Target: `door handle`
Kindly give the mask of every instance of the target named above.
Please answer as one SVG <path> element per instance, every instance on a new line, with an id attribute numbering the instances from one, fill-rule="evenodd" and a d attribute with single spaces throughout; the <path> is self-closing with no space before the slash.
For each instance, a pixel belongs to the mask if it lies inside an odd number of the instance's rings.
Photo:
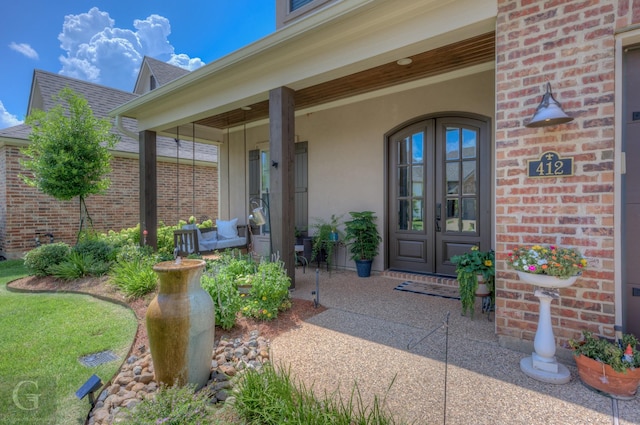
<path id="1" fill-rule="evenodd" d="M 440 232 L 441 230 L 440 226 L 441 214 L 441 203 L 437 203 L 436 205 L 435 218 L 435 228 L 436 232 Z"/>

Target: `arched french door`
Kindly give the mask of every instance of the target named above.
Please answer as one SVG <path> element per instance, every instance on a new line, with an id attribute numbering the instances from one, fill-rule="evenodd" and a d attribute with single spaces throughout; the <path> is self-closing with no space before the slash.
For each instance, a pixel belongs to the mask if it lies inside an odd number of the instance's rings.
<path id="1" fill-rule="evenodd" d="M 451 257 L 466 252 L 475 244 L 485 251 L 491 248 L 491 152 L 489 128 L 489 119 L 476 116 L 433 116 L 409 123 L 394 130 L 387 135 L 387 171 L 388 263 L 390 269 L 444 275 L 455 275 L 455 265 L 450 261 Z"/>

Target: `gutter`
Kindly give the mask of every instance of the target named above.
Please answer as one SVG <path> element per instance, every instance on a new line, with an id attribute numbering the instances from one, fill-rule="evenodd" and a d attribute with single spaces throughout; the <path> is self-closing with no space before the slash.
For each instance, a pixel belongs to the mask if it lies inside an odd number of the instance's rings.
<path id="1" fill-rule="evenodd" d="M 128 130 L 124 128 L 123 124 L 122 123 L 122 116 L 118 114 L 118 115 L 115 116 L 115 123 L 118 130 L 127 136 L 135 140 L 139 140 L 139 135 Z"/>

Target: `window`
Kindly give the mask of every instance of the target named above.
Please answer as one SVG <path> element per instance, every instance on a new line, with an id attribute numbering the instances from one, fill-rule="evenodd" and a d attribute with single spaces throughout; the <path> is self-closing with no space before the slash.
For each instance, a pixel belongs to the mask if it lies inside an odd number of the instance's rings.
<path id="1" fill-rule="evenodd" d="M 314 0 L 289 0 L 289 11 L 292 12 L 312 2 Z"/>
<path id="2" fill-rule="evenodd" d="M 295 227 L 300 230 L 306 230 L 308 225 L 308 201 L 307 162 L 308 164 L 307 142 L 295 143 Z M 269 150 L 266 148 L 249 151 L 249 194 L 250 198 L 261 198 L 268 201 L 267 194 L 270 187 L 270 172 L 271 164 Z M 269 233 L 268 225 L 263 225 L 261 231 L 263 233 Z"/>

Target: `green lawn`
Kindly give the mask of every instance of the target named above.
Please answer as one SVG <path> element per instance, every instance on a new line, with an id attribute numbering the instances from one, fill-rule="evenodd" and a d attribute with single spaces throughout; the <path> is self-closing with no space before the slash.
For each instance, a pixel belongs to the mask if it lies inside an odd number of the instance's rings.
<path id="1" fill-rule="evenodd" d="M 112 378 L 119 368 L 135 336 L 137 321 L 132 311 L 121 306 L 82 295 L 66 294 L 26 294 L 7 292 L 6 283 L 26 275 L 22 261 L 1 261 L 0 266 L 0 423 L 5 424 L 82 424 L 89 410 L 88 399 L 78 400 L 75 395 L 76 390 L 94 373 L 105 382 Z M 81 356 L 109 349 L 121 358 L 94 368 L 84 367 L 78 360 Z"/>

